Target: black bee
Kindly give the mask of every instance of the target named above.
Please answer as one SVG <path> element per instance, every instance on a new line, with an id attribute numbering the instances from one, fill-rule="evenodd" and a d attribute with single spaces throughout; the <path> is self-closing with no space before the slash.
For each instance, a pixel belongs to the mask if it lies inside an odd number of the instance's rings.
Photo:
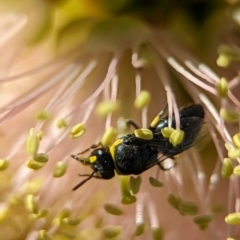
<path id="1" fill-rule="evenodd" d="M 94 145 L 80 154 L 84 153 L 90 149 L 95 148 L 86 160 L 75 155 L 70 155 L 75 159 L 87 165 L 90 165 L 93 170 L 92 174 L 84 174 L 79 176 L 87 176 L 87 178 L 74 187 L 73 190 L 77 189 L 91 178 L 108 179 L 114 178 L 115 172 L 119 175 L 129 175 L 131 174 L 138 175 L 150 168 L 156 165 L 158 165 L 161 169 L 166 170 L 161 166 L 161 162 L 167 158 L 171 158 L 191 147 L 196 141 L 199 133 L 204 122 L 204 111 L 202 105 L 198 104 L 194 104 L 183 108 L 179 109 L 180 125 L 180 129 L 184 131 L 184 138 L 178 145 L 173 146 L 169 139 L 163 136 L 161 132 L 162 129 L 168 126 L 168 116 L 162 117 L 164 111 L 155 117 L 148 130 L 151 131 L 152 135 L 151 139 L 139 138 L 133 133 L 129 134 L 118 139 L 109 147 L 99 147 L 101 144 Z M 128 123 L 137 129 L 140 129 L 136 123 L 128 119 Z M 172 120 L 172 128 L 176 127 L 175 119 L 173 115 Z"/>

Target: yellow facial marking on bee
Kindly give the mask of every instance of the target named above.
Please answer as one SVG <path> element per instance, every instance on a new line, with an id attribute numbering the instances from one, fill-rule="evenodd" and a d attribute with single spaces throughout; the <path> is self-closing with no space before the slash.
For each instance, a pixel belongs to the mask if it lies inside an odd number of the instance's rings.
<path id="1" fill-rule="evenodd" d="M 97 157 L 96 156 L 93 156 L 89 157 L 89 162 L 92 163 L 96 161 L 97 159 Z"/>
<path id="2" fill-rule="evenodd" d="M 113 159 L 114 161 L 115 159 L 115 150 L 116 146 L 117 146 L 122 143 L 122 139 L 117 139 L 110 148 L 110 153 Z"/>

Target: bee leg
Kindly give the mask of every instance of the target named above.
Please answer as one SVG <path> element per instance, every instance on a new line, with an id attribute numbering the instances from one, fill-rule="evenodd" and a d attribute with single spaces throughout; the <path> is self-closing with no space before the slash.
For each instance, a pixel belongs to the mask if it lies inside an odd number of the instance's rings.
<path id="1" fill-rule="evenodd" d="M 165 108 L 164 106 L 163 111 L 162 109 L 158 115 L 160 118 L 163 116 L 168 106 L 168 103 L 166 103 Z"/>
<path id="2" fill-rule="evenodd" d="M 156 179 L 160 178 L 159 177 L 160 171 L 160 169 L 164 171 L 169 171 L 176 163 L 172 166 L 168 168 L 164 167 L 161 163 L 160 161 L 158 164 L 157 162 L 158 167 L 156 173 Z"/>
<path id="3" fill-rule="evenodd" d="M 140 129 L 140 128 L 134 121 L 130 119 L 126 119 L 126 122 L 128 126 L 132 126 L 136 129 Z"/>
<path id="4" fill-rule="evenodd" d="M 160 167 L 158 168 L 164 171 L 167 171 L 171 169 L 173 167 L 168 168 L 164 167 L 161 163 L 156 164 Z"/>
<path id="5" fill-rule="evenodd" d="M 177 163 L 172 164 L 174 165 L 170 167 L 164 167 L 161 163 L 160 161 L 157 165 L 158 165 L 160 169 L 164 171 L 168 171 L 173 168 L 176 164 Z"/>
<path id="6" fill-rule="evenodd" d="M 87 176 L 87 177 L 91 176 L 91 174 L 77 174 L 82 177 L 83 176 Z M 103 179 L 102 177 L 92 175 L 92 177 L 92 178 Z"/>
<path id="7" fill-rule="evenodd" d="M 167 171 L 171 169 L 173 167 L 167 168 L 165 168 L 161 163 L 160 161 L 158 164 L 157 162 L 158 167 L 156 173 L 156 177 L 154 178 L 158 179 L 159 178 L 160 170 L 160 169 L 164 171 Z"/>
<path id="8" fill-rule="evenodd" d="M 158 181 L 160 171 L 160 167 L 158 167 L 156 173 L 156 177 L 155 177 Z"/>
<path id="9" fill-rule="evenodd" d="M 94 149 L 100 146 L 101 146 L 101 142 L 94 144 L 90 146 L 90 147 L 79 153 L 75 154 L 76 155 L 80 155 L 85 153 L 92 149 Z"/>
<path id="10" fill-rule="evenodd" d="M 96 173 L 95 169 L 91 174 L 87 174 L 88 177 L 76 185 L 72 190 L 73 191 L 75 191 L 76 190 L 88 181 L 92 178 L 93 178 L 95 173 Z"/>

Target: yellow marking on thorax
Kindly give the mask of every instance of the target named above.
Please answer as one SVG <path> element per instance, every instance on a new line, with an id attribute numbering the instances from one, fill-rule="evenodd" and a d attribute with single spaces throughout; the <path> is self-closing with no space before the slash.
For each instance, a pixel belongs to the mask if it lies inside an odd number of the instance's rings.
<path id="1" fill-rule="evenodd" d="M 152 121 L 150 125 L 150 127 L 155 127 L 156 125 L 159 121 L 161 119 L 160 116 L 156 116 Z"/>
<path id="2" fill-rule="evenodd" d="M 110 148 L 110 153 L 112 157 L 113 160 L 115 160 L 115 149 L 118 145 L 122 143 L 123 140 L 121 139 L 117 139 L 112 145 Z"/>
<path id="3" fill-rule="evenodd" d="M 97 159 L 97 157 L 95 156 L 91 156 L 90 158 L 89 156 L 89 161 L 90 163 L 94 163 Z"/>

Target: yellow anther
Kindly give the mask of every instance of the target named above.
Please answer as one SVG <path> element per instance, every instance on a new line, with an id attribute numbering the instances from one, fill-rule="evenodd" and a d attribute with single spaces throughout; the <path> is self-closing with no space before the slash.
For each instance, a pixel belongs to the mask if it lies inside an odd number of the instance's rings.
<path id="1" fill-rule="evenodd" d="M 32 160 L 28 160 L 26 163 L 26 166 L 31 169 L 36 170 L 40 169 L 46 164 L 44 163 L 35 161 L 34 159 L 30 159 Z"/>
<path id="2" fill-rule="evenodd" d="M 221 171 L 221 176 L 224 178 L 228 178 L 232 175 L 233 171 L 233 166 L 231 160 L 228 158 L 224 158 Z"/>
<path id="3" fill-rule="evenodd" d="M 137 199 L 133 194 L 132 196 L 128 197 L 124 196 L 121 201 L 122 204 L 127 205 L 135 203 Z"/>
<path id="4" fill-rule="evenodd" d="M 226 149 L 226 150 L 230 151 L 228 150 L 233 150 L 234 148 L 231 144 L 227 143 L 224 144 Z"/>
<path id="5" fill-rule="evenodd" d="M 72 138 L 76 138 L 81 137 L 84 133 L 86 129 L 85 130 L 85 125 L 84 123 L 80 123 L 78 124 L 73 127 L 72 126 L 71 132 L 71 134 L 70 132 Z"/>
<path id="6" fill-rule="evenodd" d="M 178 209 L 181 214 L 186 215 L 196 215 L 198 212 L 198 207 L 194 202 L 184 201 L 180 201 L 178 205 Z"/>
<path id="7" fill-rule="evenodd" d="M 38 236 L 39 240 L 52 240 L 53 238 L 51 235 L 44 230 L 40 230 L 38 233 Z"/>
<path id="8" fill-rule="evenodd" d="M 228 157 L 232 159 L 239 158 L 240 156 L 240 149 L 239 148 L 235 148 L 228 151 Z"/>
<path id="9" fill-rule="evenodd" d="M 122 209 L 121 209 L 117 206 L 113 204 L 104 204 L 104 209 L 109 213 L 117 216 L 122 215 L 124 214 L 122 213 L 124 213 Z"/>
<path id="10" fill-rule="evenodd" d="M 169 138 L 171 135 L 175 130 L 175 129 L 170 127 L 166 127 L 162 129 L 161 130 L 162 135 L 166 138 Z"/>
<path id="11" fill-rule="evenodd" d="M 178 210 L 178 206 L 181 201 L 182 201 L 180 197 L 175 196 L 172 194 L 170 194 L 167 199 L 167 200 L 171 206 Z"/>
<path id="12" fill-rule="evenodd" d="M 10 214 L 10 209 L 6 208 L 8 207 L 2 206 L 0 209 L 0 223 L 6 220 L 11 213 Z"/>
<path id="13" fill-rule="evenodd" d="M 135 227 L 134 234 L 136 236 L 141 236 L 145 231 L 147 227 L 146 228 L 146 223 L 142 222 L 138 224 L 137 223 Z"/>
<path id="14" fill-rule="evenodd" d="M 163 185 L 163 183 L 152 177 L 149 177 L 149 181 L 152 186 L 155 187 L 162 187 Z"/>
<path id="15" fill-rule="evenodd" d="M 70 209 L 66 208 L 63 208 L 56 218 L 53 220 L 53 224 L 54 223 L 57 225 L 61 225 L 64 218 L 68 218 L 69 217 L 71 212 L 70 213 Z"/>
<path id="16" fill-rule="evenodd" d="M 29 156 L 35 157 L 36 154 L 38 150 L 39 146 L 39 138 L 35 132 L 34 128 L 31 128 L 27 138 L 26 146 L 26 150 Z"/>
<path id="17" fill-rule="evenodd" d="M 117 111 L 120 105 L 118 101 L 105 101 L 98 103 L 98 105 L 96 107 L 96 111 L 97 115 L 101 116 L 99 117 L 104 117 L 111 113 L 116 111 L 116 109 Z"/>
<path id="18" fill-rule="evenodd" d="M 44 153 L 37 153 L 34 158 L 35 161 L 42 163 L 46 163 L 48 160 L 48 155 Z"/>
<path id="19" fill-rule="evenodd" d="M 110 145 L 116 138 L 117 134 L 117 130 L 114 128 L 110 126 L 105 132 L 103 136 L 102 137 L 101 142 L 102 146 L 106 147 L 110 146 Z"/>
<path id="20" fill-rule="evenodd" d="M 41 210 L 36 214 L 35 214 L 32 216 L 36 219 L 44 218 L 49 212 L 49 210 L 48 209 L 45 209 Z"/>
<path id="21" fill-rule="evenodd" d="M 7 169 L 9 165 L 9 160 L 5 159 L 0 159 L 0 171 Z"/>
<path id="22" fill-rule="evenodd" d="M 129 190 L 129 176 L 125 176 L 121 175 L 118 177 L 120 178 L 121 192 L 123 197 L 131 197 L 132 195 Z"/>
<path id="23" fill-rule="evenodd" d="M 222 98 L 226 98 L 228 93 L 228 83 L 226 79 L 225 78 L 221 78 L 221 80 L 220 81 L 216 83 L 216 87 L 218 94 L 218 96 Z"/>
<path id="24" fill-rule="evenodd" d="M 221 213 L 225 210 L 224 206 L 218 205 L 212 205 L 210 209 L 210 212 L 214 213 L 212 214 L 217 214 Z"/>
<path id="25" fill-rule="evenodd" d="M 44 110 L 38 110 L 35 115 L 36 119 L 39 120 L 48 120 L 52 118 L 52 114 Z"/>
<path id="26" fill-rule="evenodd" d="M 234 143 L 239 149 L 240 147 L 240 133 L 238 133 L 234 135 L 233 138 Z"/>
<path id="27" fill-rule="evenodd" d="M 34 195 L 30 194 L 26 196 L 25 199 L 25 205 L 28 210 L 29 211 L 34 214 L 37 214 L 39 210 L 39 208 L 36 203 L 34 197 Z"/>
<path id="28" fill-rule="evenodd" d="M 8 201 L 10 206 L 19 206 L 19 204 L 22 204 L 22 195 L 20 196 L 19 194 L 15 194 L 15 195 L 9 197 Z M 3 209 L 0 210 L 1 212 L 2 210 Z"/>
<path id="29" fill-rule="evenodd" d="M 67 121 L 64 119 L 59 119 L 56 121 L 56 125 L 59 129 L 63 128 L 66 128 L 68 125 Z"/>
<path id="30" fill-rule="evenodd" d="M 231 60 L 226 56 L 224 55 L 220 55 L 217 59 L 217 61 L 216 62 L 219 67 L 226 67 L 230 64 Z"/>
<path id="31" fill-rule="evenodd" d="M 238 49 L 233 47 L 229 47 L 228 45 L 220 45 L 218 48 L 219 57 L 217 61 L 217 64 L 222 67 L 226 67 L 233 61 L 239 61 L 240 59 L 240 54 Z"/>
<path id="32" fill-rule="evenodd" d="M 177 129 L 173 131 L 169 138 L 169 143 L 170 141 L 173 145 L 174 146 L 175 146 L 181 143 L 184 137 L 184 131 L 180 130 L 181 129 Z"/>
<path id="33" fill-rule="evenodd" d="M 129 185 L 129 187 L 131 191 L 131 193 L 136 194 L 138 193 L 142 182 L 142 180 L 141 176 L 137 176 L 135 179 L 132 175 L 130 178 Z"/>
<path id="34" fill-rule="evenodd" d="M 239 113 L 233 110 L 229 109 L 222 108 L 220 111 L 220 116 L 227 122 L 238 122 L 239 120 Z"/>
<path id="35" fill-rule="evenodd" d="M 240 176 L 240 165 L 239 165 L 235 167 L 234 167 L 233 171 L 234 175 L 239 176 Z"/>
<path id="36" fill-rule="evenodd" d="M 238 211 L 237 213 L 233 213 L 227 214 L 229 215 L 225 217 L 225 222 L 230 225 L 240 225 L 240 214 Z"/>
<path id="37" fill-rule="evenodd" d="M 63 218 L 62 222 L 69 225 L 74 226 L 78 225 L 80 223 L 80 219 L 78 218 L 70 218 L 66 217 L 68 218 Z"/>
<path id="38" fill-rule="evenodd" d="M 154 225 L 155 226 L 151 227 L 152 233 L 152 238 L 150 239 L 155 240 L 163 240 L 163 229 L 161 227 Z"/>
<path id="39" fill-rule="evenodd" d="M 103 217 L 98 217 L 98 218 L 94 220 L 94 227 L 98 228 L 102 228 L 103 227 L 103 223 L 104 221 Z"/>
<path id="40" fill-rule="evenodd" d="M 55 166 L 54 172 L 53 175 L 55 178 L 59 178 L 63 176 L 63 174 L 64 176 L 67 170 L 67 163 L 60 161 L 58 161 Z"/>
<path id="41" fill-rule="evenodd" d="M 138 109 L 141 110 L 146 107 L 149 103 L 151 99 L 151 95 L 150 92 L 144 90 L 142 91 L 141 91 L 139 95 L 137 97 L 134 102 L 134 106 Z"/>
<path id="42" fill-rule="evenodd" d="M 194 223 L 196 223 L 201 230 L 205 230 L 208 226 L 209 224 L 213 219 L 214 218 L 210 215 L 205 215 L 196 217 L 193 219 Z"/>
<path id="43" fill-rule="evenodd" d="M 134 131 L 135 136 L 138 138 L 147 140 L 151 140 L 153 138 L 153 134 L 151 130 L 147 129 L 145 129 L 141 128 L 143 129 L 138 129 Z"/>
<path id="44" fill-rule="evenodd" d="M 42 140 L 43 136 L 43 132 L 42 131 L 38 131 L 37 136 L 40 141 Z"/>
<path id="45" fill-rule="evenodd" d="M 106 228 L 103 230 L 105 237 L 110 239 L 115 237 L 119 235 L 120 234 L 122 230 L 122 226 L 113 226 L 115 227 L 110 227 Z"/>
<path id="46" fill-rule="evenodd" d="M 124 204 L 132 204 L 132 203 L 136 202 L 136 197 L 133 195 L 132 194 L 129 189 L 129 177 L 127 176 L 121 176 L 123 175 L 119 176 L 120 180 L 121 190 L 122 195 L 122 199 L 121 203 Z"/>

